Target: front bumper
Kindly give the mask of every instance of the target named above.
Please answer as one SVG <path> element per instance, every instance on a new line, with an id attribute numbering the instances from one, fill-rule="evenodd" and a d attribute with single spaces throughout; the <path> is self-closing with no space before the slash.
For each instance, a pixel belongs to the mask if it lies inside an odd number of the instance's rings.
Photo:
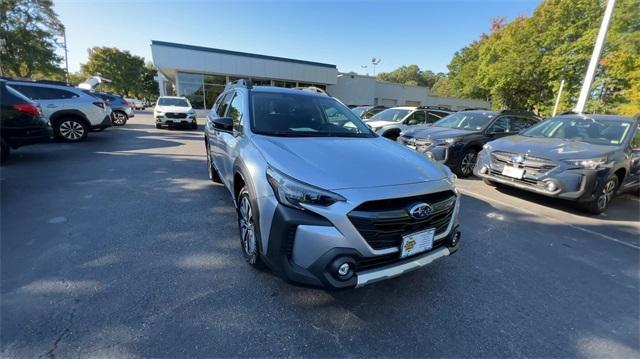
<path id="1" fill-rule="evenodd" d="M 189 125 L 197 123 L 196 116 L 195 114 L 190 114 L 183 118 L 166 117 L 165 115 L 156 115 L 155 118 L 156 124 L 170 126 Z"/>
<path id="2" fill-rule="evenodd" d="M 312 212 L 294 209 L 275 203 L 268 204 L 275 206 L 268 232 L 268 240 L 263 255 L 264 260 L 275 273 L 292 282 L 317 287 L 331 289 L 359 287 L 396 276 L 425 266 L 436 260 L 454 253 L 459 247 L 460 234 L 458 216 L 460 201 L 459 196 L 455 202 L 453 213 L 445 231 L 435 236 L 433 249 L 401 260 L 399 247 L 374 250 L 346 218 L 343 223 Z M 354 273 L 348 278 L 341 278 L 336 275 L 336 263 L 345 261 L 351 264 Z M 267 211 L 262 203 L 261 218 L 268 217 L 262 214 Z M 276 200 L 271 197 L 261 199 L 268 202 Z"/>
<path id="3" fill-rule="evenodd" d="M 440 163 L 445 164 L 450 167 L 455 166 L 458 160 L 458 154 L 463 147 L 462 143 L 457 143 L 452 145 L 435 143 L 430 141 L 417 139 L 415 142 L 408 142 L 408 138 L 399 137 L 398 142 L 403 145 L 419 153 L 420 153 L 433 160 Z"/>
<path id="4" fill-rule="evenodd" d="M 589 201 L 594 199 L 597 188 L 602 184 L 609 174 L 610 169 L 606 168 L 597 170 L 581 169 L 568 169 L 564 168 L 560 165 L 546 172 L 528 171 L 525 166 L 524 174 L 522 178 L 513 178 L 503 174 L 504 165 L 492 161 L 491 155 L 485 149 L 479 153 L 477 164 L 474 169 L 474 174 L 478 177 L 502 184 L 547 196 L 575 201 Z"/>

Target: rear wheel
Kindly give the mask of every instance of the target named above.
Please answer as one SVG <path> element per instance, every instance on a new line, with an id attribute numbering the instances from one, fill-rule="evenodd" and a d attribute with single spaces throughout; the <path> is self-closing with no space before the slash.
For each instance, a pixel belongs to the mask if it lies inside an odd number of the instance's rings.
<path id="1" fill-rule="evenodd" d="M 79 119 L 74 117 L 64 118 L 56 122 L 56 124 L 54 127 L 54 131 L 57 137 L 67 142 L 79 142 L 84 140 L 87 138 L 89 130 L 87 125 L 83 121 Z"/>
<path id="2" fill-rule="evenodd" d="M 0 163 L 4 163 L 7 159 L 9 156 L 11 151 L 10 147 L 7 142 L 4 141 L 4 139 L 0 139 Z"/>
<path id="3" fill-rule="evenodd" d="M 248 264 L 256 268 L 262 267 L 262 263 L 259 252 L 259 240 L 257 230 L 258 224 L 257 217 L 254 217 L 255 212 L 253 208 L 249 193 L 245 186 L 240 191 L 237 208 L 242 252 L 244 257 Z"/>
<path id="4" fill-rule="evenodd" d="M 462 155 L 458 164 L 453 170 L 455 174 L 462 178 L 463 177 L 467 177 L 471 175 L 475 166 L 476 161 L 477 157 L 477 151 L 474 149 L 467 149 Z"/>
<path id="5" fill-rule="evenodd" d="M 157 128 L 155 129 L 160 129 L 163 127 L 159 124 L 157 122 L 155 126 Z"/>
<path id="6" fill-rule="evenodd" d="M 119 111 L 114 111 L 112 115 L 112 122 L 114 126 L 123 126 L 127 123 L 128 119 L 128 117 L 125 112 Z"/>
<path id="7" fill-rule="evenodd" d="M 198 127 L 197 123 L 192 123 L 190 127 L 191 127 L 192 130 L 197 130 L 198 128 Z"/>
<path id="8" fill-rule="evenodd" d="M 618 177 L 614 174 L 609 176 L 602 187 L 598 191 L 595 199 L 582 205 L 583 209 L 591 213 L 595 214 L 599 214 L 604 212 L 614 197 L 618 188 L 619 182 Z"/>

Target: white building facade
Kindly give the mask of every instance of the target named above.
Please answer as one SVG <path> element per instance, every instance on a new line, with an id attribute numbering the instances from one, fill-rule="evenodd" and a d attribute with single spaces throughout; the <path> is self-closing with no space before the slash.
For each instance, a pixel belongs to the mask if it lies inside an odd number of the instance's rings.
<path id="1" fill-rule="evenodd" d="M 151 47 L 153 61 L 158 71 L 157 79 L 159 84 L 160 95 L 177 95 L 187 97 L 201 116 L 210 109 L 218 95 L 222 92 L 226 83 L 240 78 L 251 79 L 254 84 L 287 87 L 299 87 L 314 86 L 324 89 L 330 94 L 348 105 L 371 105 L 400 106 L 437 105 L 456 110 L 472 107 L 477 108 L 490 108 L 488 101 L 431 97 L 429 88 L 377 81 L 376 77 L 338 73 L 336 65 L 323 63 L 188 45 L 152 40 Z"/>

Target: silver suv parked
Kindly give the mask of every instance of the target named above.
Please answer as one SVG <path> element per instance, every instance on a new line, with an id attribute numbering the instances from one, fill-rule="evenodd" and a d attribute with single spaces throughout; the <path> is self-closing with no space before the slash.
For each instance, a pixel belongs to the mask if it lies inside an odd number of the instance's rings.
<path id="1" fill-rule="evenodd" d="M 437 259 L 450 255 L 458 249 L 460 235 L 458 217 L 460 201 L 454 182 L 455 176 L 444 166 L 429 160 L 417 153 L 375 134 L 343 104 L 316 89 L 309 90 L 254 86 L 248 81 L 240 80 L 229 84 L 217 100 L 207 118 L 205 138 L 209 176 L 212 181 L 224 184 L 233 197 L 237 209 L 242 253 L 249 264 L 255 267 L 265 263 L 276 273 L 293 282 L 328 288 L 344 288 L 361 286 L 392 277 L 427 265 Z"/>
<path id="2" fill-rule="evenodd" d="M 70 142 L 78 142 L 86 139 L 90 130 L 101 131 L 111 126 L 111 109 L 104 101 L 91 95 L 85 93 L 80 89 L 62 83 L 50 81 L 27 81 L 9 80 L 6 84 L 40 104 L 44 118 L 49 121 L 57 138 Z"/>

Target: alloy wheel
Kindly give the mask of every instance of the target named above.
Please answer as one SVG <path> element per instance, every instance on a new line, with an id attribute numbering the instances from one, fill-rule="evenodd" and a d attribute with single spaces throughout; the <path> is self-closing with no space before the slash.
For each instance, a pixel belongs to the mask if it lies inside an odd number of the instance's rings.
<path id="1" fill-rule="evenodd" d="M 476 156 L 478 156 L 473 152 L 469 152 L 464 155 L 464 156 L 462 160 L 460 168 L 461 172 L 465 175 L 470 175 L 472 172 L 474 168 L 476 160 Z"/>
<path id="2" fill-rule="evenodd" d="M 250 257 L 256 253 L 257 247 L 254 224 L 253 215 L 250 202 L 248 196 L 243 196 L 239 204 L 241 238 L 242 246 L 246 256 Z"/>
<path id="3" fill-rule="evenodd" d="M 84 128 L 81 124 L 77 122 L 72 120 L 68 120 L 61 123 L 59 129 L 60 133 L 64 138 L 68 140 L 75 141 L 80 139 L 84 136 L 85 132 Z"/>
<path id="4" fill-rule="evenodd" d="M 616 182 L 612 179 L 610 179 L 605 185 L 603 188 L 597 204 L 599 209 L 604 210 L 610 202 L 612 199 L 615 192 L 616 186 Z"/>
<path id="5" fill-rule="evenodd" d="M 114 124 L 118 125 L 119 126 L 124 125 L 126 122 L 126 115 L 122 113 L 118 112 L 114 113 Z"/>

